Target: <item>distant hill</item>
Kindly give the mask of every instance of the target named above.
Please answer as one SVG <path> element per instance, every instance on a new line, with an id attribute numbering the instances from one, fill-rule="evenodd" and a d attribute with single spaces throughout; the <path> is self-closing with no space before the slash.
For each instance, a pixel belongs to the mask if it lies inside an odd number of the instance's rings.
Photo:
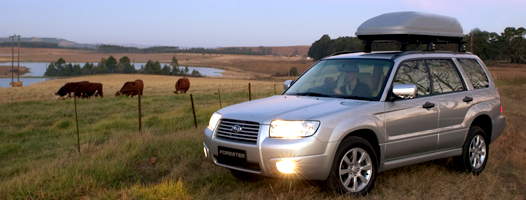
<path id="1" fill-rule="evenodd" d="M 36 47 L 59 48 L 85 48 L 92 49 L 96 48 L 97 45 L 91 44 L 83 44 L 74 42 L 69 40 L 58 38 L 36 37 L 21 37 L 20 41 L 20 45 L 23 47 Z M 7 37 L 0 37 L 0 46 L 10 46 L 12 45 L 12 41 Z"/>
<path id="2" fill-rule="evenodd" d="M 177 53 L 181 52 L 196 53 L 208 53 L 231 54 L 262 55 L 294 56 L 306 56 L 310 46 L 305 45 L 291 46 L 269 46 L 247 47 L 229 47 L 207 48 L 193 47 L 187 48 L 183 48 L 175 46 L 145 46 L 141 47 L 132 45 L 91 44 L 83 44 L 60 38 L 42 37 L 22 37 L 20 41 L 21 47 L 40 48 L 63 48 L 86 49 L 90 49 L 106 53 Z M 0 47 L 8 47 L 13 45 L 13 42 L 7 37 L 0 37 Z"/>

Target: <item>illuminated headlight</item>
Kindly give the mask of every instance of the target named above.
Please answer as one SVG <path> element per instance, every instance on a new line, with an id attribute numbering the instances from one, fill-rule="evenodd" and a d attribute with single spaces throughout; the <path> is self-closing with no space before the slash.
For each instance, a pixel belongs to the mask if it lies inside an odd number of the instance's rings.
<path id="1" fill-rule="evenodd" d="M 290 139 L 306 137 L 311 136 L 315 133 L 321 123 L 318 121 L 293 121 L 277 120 L 273 120 L 270 125 L 270 131 L 269 136 L 273 138 L 283 138 Z"/>
<path id="2" fill-rule="evenodd" d="M 213 113 L 211 117 L 209 122 L 208 129 L 213 130 L 215 129 L 218 123 L 221 118 L 221 115 L 217 113 Z"/>

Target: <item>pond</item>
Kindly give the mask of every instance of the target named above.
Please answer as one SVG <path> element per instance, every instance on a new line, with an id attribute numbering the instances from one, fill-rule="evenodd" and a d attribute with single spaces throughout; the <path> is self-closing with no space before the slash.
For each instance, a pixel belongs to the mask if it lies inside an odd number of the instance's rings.
<path id="1" fill-rule="evenodd" d="M 30 72 L 23 75 L 24 76 L 28 76 L 39 77 L 43 76 L 49 63 L 45 62 L 21 62 L 20 65 L 29 68 Z M 205 67 L 196 67 L 188 66 L 190 73 L 194 70 L 198 71 L 201 75 L 211 77 L 219 77 L 223 76 L 224 70 L 215 68 Z M 49 78 L 39 78 L 21 77 L 21 81 L 23 81 L 25 86 L 51 79 Z M 9 83 L 11 82 L 11 78 L 0 78 L 0 87 L 10 87 Z M 136 69 L 141 69 L 139 68 L 147 63 L 133 63 Z M 5 66 L 9 66 L 12 64 L 9 62 L 0 62 L 0 66 L 4 65 Z M 74 64 L 79 64 L 83 67 L 84 63 L 71 63 Z M 179 68 L 184 68 L 184 66 L 180 66 Z M 15 68 L 17 65 L 15 62 Z"/>

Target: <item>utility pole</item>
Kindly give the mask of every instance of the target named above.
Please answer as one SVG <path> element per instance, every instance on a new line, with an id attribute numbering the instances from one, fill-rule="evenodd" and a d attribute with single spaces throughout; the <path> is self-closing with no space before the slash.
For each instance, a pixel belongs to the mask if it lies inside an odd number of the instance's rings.
<path id="1" fill-rule="evenodd" d="M 17 82 L 20 82 L 20 40 L 21 36 L 19 35 L 17 35 L 17 70 L 18 68 L 17 73 Z"/>
<path id="2" fill-rule="evenodd" d="M 11 47 L 11 84 L 13 84 L 14 80 L 14 43 L 15 35 L 11 36 L 9 36 L 9 38 L 12 42 Z"/>

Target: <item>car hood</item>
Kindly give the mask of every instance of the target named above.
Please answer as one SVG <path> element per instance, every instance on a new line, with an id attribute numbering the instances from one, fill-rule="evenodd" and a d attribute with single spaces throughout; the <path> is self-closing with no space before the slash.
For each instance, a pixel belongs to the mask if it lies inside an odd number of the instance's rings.
<path id="1" fill-rule="evenodd" d="M 309 96 L 302 96 L 280 95 L 246 102 L 229 106 L 218 111 L 222 116 L 224 118 L 258 122 L 261 124 L 270 124 L 271 121 L 275 119 L 292 120 L 315 120 L 325 115 L 336 112 L 339 112 L 358 107 L 369 103 L 369 101 L 355 100 L 336 98 L 315 97 Z"/>

